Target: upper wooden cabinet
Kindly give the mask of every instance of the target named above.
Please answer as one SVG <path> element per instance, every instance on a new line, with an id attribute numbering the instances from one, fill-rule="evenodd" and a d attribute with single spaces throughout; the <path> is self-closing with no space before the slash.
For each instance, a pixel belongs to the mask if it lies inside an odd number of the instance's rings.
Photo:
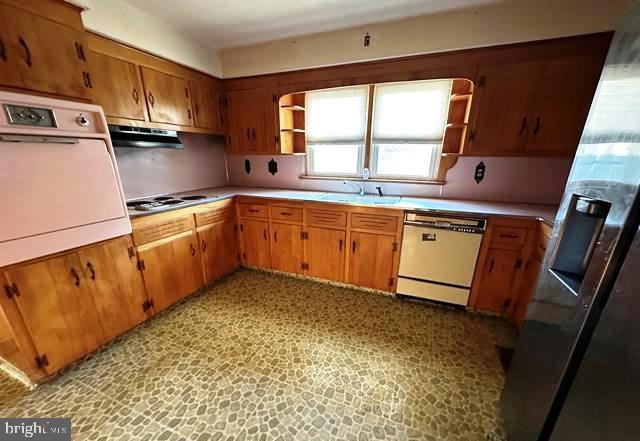
<path id="1" fill-rule="evenodd" d="M 93 83 L 92 96 L 94 101 L 102 106 L 106 116 L 131 119 L 144 121 L 146 114 L 144 91 L 138 67 L 134 64 L 112 57 L 98 53 L 91 52 L 91 61 L 93 68 Z"/>
<path id="2" fill-rule="evenodd" d="M 221 96 L 220 92 L 209 87 L 195 82 L 189 82 L 189 86 L 191 97 L 194 123 L 195 127 L 209 129 L 222 130 L 223 124 L 223 118 L 221 108 Z"/>
<path id="3" fill-rule="evenodd" d="M 152 122 L 166 123 L 186 126 L 193 125 L 191 105 L 189 90 L 187 81 L 183 79 L 147 68 L 142 67 L 141 70 L 149 115 Z"/>
<path id="4" fill-rule="evenodd" d="M 2 74 L 0 77 L 0 82 L 2 85 L 19 87 L 24 86 L 18 65 L 17 54 L 13 51 L 13 47 L 10 43 L 9 32 L 4 22 L 6 20 L 0 13 L 0 70 Z"/>
<path id="5" fill-rule="evenodd" d="M 25 87 L 29 89 L 52 94 L 71 97 L 89 99 L 93 80 L 88 66 L 88 53 L 84 31 L 74 28 L 10 5 L 0 3 L 0 13 L 4 30 L 1 34 L 3 44 L 0 48 L 0 58 L 8 69 L 3 71 L 0 80 L 1 84 Z M 22 81 L 17 81 L 16 65 Z"/>
<path id="6" fill-rule="evenodd" d="M 227 131 L 226 144 L 228 153 L 276 154 L 280 152 L 279 138 L 277 134 L 279 125 L 278 121 L 277 96 L 274 88 L 259 88 L 253 89 L 227 92 L 225 101 L 227 116 Z"/>
<path id="7" fill-rule="evenodd" d="M 474 98 L 472 129 L 468 132 L 467 143 L 463 150 L 464 155 L 512 156 L 571 156 L 575 152 L 597 83 L 602 64 L 602 55 L 583 55 L 544 60 L 480 66 L 477 86 Z"/>

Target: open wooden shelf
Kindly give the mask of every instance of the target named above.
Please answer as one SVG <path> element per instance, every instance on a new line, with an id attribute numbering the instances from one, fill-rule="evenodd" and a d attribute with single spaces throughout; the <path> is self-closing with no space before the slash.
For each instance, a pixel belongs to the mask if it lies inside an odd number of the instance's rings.
<path id="1" fill-rule="evenodd" d="M 445 125 L 447 129 L 462 129 L 467 127 L 467 123 L 449 123 Z"/>
<path id="2" fill-rule="evenodd" d="M 303 129 L 294 129 L 284 128 L 280 130 L 282 131 L 280 132 L 288 132 L 301 133 L 305 133 L 305 130 Z"/>
<path id="3" fill-rule="evenodd" d="M 472 97 L 472 93 L 467 93 L 463 94 L 453 93 L 450 97 L 450 101 L 463 101 L 468 100 Z"/>
<path id="4" fill-rule="evenodd" d="M 466 138 L 472 99 L 473 97 L 474 85 L 470 80 L 464 79 L 453 79 L 446 126 L 443 142 L 443 157 L 452 158 L 458 156 L 462 150 Z"/>
<path id="5" fill-rule="evenodd" d="M 305 93 L 293 93 L 281 97 L 279 103 L 280 129 L 280 145 L 282 153 L 298 155 L 306 153 L 305 116 Z"/>
<path id="6" fill-rule="evenodd" d="M 305 111 L 305 107 L 297 105 L 281 105 L 280 108 L 284 110 L 296 111 L 300 111 L 304 112 Z"/>

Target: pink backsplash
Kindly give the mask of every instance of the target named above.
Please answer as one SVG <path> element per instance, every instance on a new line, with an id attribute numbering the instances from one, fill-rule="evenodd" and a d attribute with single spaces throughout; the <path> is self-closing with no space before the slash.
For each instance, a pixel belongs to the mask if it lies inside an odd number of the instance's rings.
<path id="1" fill-rule="evenodd" d="M 181 133 L 179 136 L 183 144 L 184 149 L 142 148 L 116 148 L 116 156 L 120 174 L 126 198 L 130 199 L 167 193 L 172 193 L 227 185 L 227 180 L 223 138 L 199 134 Z"/>
<path id="2" fill-rule="evenodd" d="M 572 163 L 571 158 L 555 158 L 461 157 L 458 162 L 447 174 L 447 184 L 441 185 L 375 183 L 373 181 L 365 185 L 367 193 L 376 193 L 375 187 L 381 185 L 384 193 L 392 195 L 434 197 L 493 201 L 556 204 L 560 201 Z M 227 157 L 229 185 L 280 188 L 320 191 L 349 191 L 341 181 L 333 181 L 298 179 L 299 175 L 303 174 L 305 165 L 304 156 L 290 156 L 235 155 Z M 473 180 L 475 167 L 482 160 L 486 166 L 485 179 L 479 185 Z M 268 172 L 267 164 L 273 157 L 278 163 L 278 173 L 274 176 Z M 245 159 L 251 160 L 251 173 L 247 175 L 244 168 Z"/>

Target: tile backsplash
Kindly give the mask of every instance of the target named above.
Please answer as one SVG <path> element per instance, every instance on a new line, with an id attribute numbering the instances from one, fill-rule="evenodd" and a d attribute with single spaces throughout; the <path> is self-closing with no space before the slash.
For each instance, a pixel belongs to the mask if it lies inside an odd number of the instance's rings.
<path id="1" fill-rule="evenodd" d="M 474 157 L 461 157 L 453 168 L 448 171 L 446 185 L 377 183 L 372 181 L 365 184 L 367 193 L 376 193 L 375 186 L 381 186 L 385 194 L 409 196 L 436 197 L 459 199 L 557 204 L 561 199 L 572 162 L 571 158 Z M 305 172 L 305 160 L 303 156 L 229 155 L 227 159 L 229 185 L 266 187 L 321 191 L 351 191 L 341 181 L 301 179 L 297 177 Z M 481 160 L 486 166 L 485 178 L 478 184 L 474 181 L 475 167 Z M 273 158 L 278 164 L 278 172 L 274 175 L 269 173 L 267 163 Z M 247 174 L 244 167 L 246 158 L 251 161 L 251 172 Z"/>

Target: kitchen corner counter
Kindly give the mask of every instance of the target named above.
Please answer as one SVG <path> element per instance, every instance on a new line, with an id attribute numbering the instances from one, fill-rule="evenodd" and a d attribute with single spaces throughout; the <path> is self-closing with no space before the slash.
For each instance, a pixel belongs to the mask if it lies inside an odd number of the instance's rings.
<path id="1" fill-rule="evenodd" d="M 526 218 L 536 218 L 550 225 L 554 222 L 558 206 L 553 205 L 512 203 L 481 201 L 410 197 L 401 197 L 398 203 L 387 205 L 375 204 L 370 206 L 408 210 L 428 211 L 441 213 L 464 214 L 483 216 L 502 216 Z M 129 214 L 131 218 L 154 214 L 217 201 L 231 198 L 235 196 L 244 196 L 319 202 L 324 203 L 340 204 L 342 202 L 318 200 L 328 192 L 303 191 L 282 189 L 224 186 L 177 193 L 169 195 L 176 198 L 187 195 L 198 194 L 207 197 L 204 199 L 174 206 L 165 210 L 153 211 L 142 211 L 129 209 Z M 345 203 L 345 205 L 361 205 L 363 204 Z"/>

